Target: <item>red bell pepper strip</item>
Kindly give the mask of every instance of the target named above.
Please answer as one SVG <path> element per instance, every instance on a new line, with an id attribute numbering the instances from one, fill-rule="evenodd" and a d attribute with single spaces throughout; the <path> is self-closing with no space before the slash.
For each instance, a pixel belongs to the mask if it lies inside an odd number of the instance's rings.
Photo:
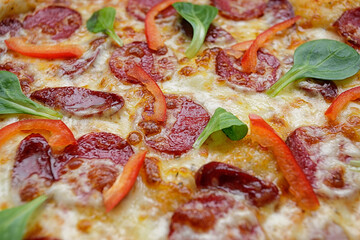
<path id="1" fill-rule="evenodd" d="M 327 116 L 329 120 L 334 121 L 338 115 L 339 113 L 349 102 L 357 99 L 360 98 L 360 87 L 356 87 L 351 89 L 350 89 L 340 94 L 332 103 L 326 111 L 325 114 Z"/>
<path id="2" fill-rule="evenodd" d="M 245 51 L 253 44 L 254 40 L 246 40 L 248 41 L 244 41 L 236 44 L 232 46 L 231 45 L 231 49 L 239 51 Z"/>
<path id="3" fill-rule="evenodd" d="M 243 71 L 248 73 L 252 72 L 256 72 L 257 58 L 257 52 L 259 48 L 263 46 L 266 41 L 267 41 L 272 37 L 278 32 L 286 29 L 293 25 L 294 23 L 300 19 L 300 15 L 282 22 L 275 25 L 258 35 L 254 41 L 251 45 L 247 50 L 243 56 L 241 63 Z"/>
<path id="4" fill-rule="evenodd" d="M 29 43 L 23 38 L 12 38 L 5 40 L 5 42 L 8 48 L 23 55 L 31 57 L 40 58 L 50 59 L 79 57 L 83 54 L 83 50 L 80 46 L 72 44 L 61 44 L 49 45 L 45 44 L 37 45 Z"/>
<path id="5" fill-rule="evenodd" d="M 279 167 L 290 186 L 290 191 L 294 196 L 297 203 L 302 209 L 307 210 L 316 210 L 319 206 L 319 202 L 316 196 L 310 183 L 301 168 L 296 161 L 290 150 L 283 140 L 277 135 L 273 128 L 266 123 L 260 116 L 254 114 L 250 114 L 249 117 L 250 121 L 251 133 L 251 137 L 254 141 L 259 143 L 261 146 L 266 147 L 271 149 L 277 161 Z"/>
<path id="6" fill-rule="evenodd" d="M 0 131 L 0 147 L 8 140 L 14 136 L 22 132 L 37 133 L 42 133 L 49 143 L 49 144 L 55 152 L 59 152 L 63 150 L 67 146 L 72 144 L 76 144 L 76 140 L 73 134 L 69 128 L 60 120 L 38 119 L 32 119 L 28 120 L 24 120 L 13 123 L 4 127 Z"/>
<path id="7" fill-rule="evenodd" d="M 162 47 L 164 46 L 164 42 L 162 38 L 159 30 L 156 25 L 155 20 L 156 16 L 162 11 L 169 7 L 171 5 L 176 2 L 178 2 L 181 0 L 166 0 L 159 3 L 150 9 L 146 15 L 145 22 L 145 33 L 148 45 L 149 48 L 153 50 L 158 50 Z"/>
<path id="8" fill-rule="evenodd" d="M 144 162 L 147 151 L 144 150 L 140 152 L 131 156 L 127 163 L 125 165 L 121 174 L 117 178 L 114 184 L 108 189 L 104 190 L 103 194 L 104 204 L 107 212 L 111 211 L 124 197 L 128 194 L 135 183 L 140 170 Z"/>
<path id="9" fill-rule="evenodd" d="M 140 66 L 136 65 L 134 67 L 130 69 L 127 73 L 127 75 L 136 79 L 142 83 L 150 92 L 154 97 L 155 98 L 154 107 L 154 112 L 153 114 L 148 116 L 148 120 L 152 120 L 158 122 L 164 122 L 166 119 L 166 102 L 165 97 L 163 93 L 157 84 L 151 77 L 151 76 L 144 71 Z"/>

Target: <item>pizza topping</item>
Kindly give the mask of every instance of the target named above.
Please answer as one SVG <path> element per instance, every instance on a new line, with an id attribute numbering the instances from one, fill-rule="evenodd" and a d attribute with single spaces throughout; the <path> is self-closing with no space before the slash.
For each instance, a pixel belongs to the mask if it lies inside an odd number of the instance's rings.
<path id="1" fill-rule="evenodd" d="M 360 56 L 355 49 L 341 42 L 327 39 L 321 39 L 308 42 L 303 44 L 295 50 L 293 67 L 266 92 L 269 95 L 273 97 L 277 95 L 282 89 L 295 80 L 306 78 L 312 78 L 326 80 L 342 80 L 352 76 L 360 70 Z"/>
<path id="2" fill-rule="evenodd" d="M 0 22 L 0 36 L 3 35 L 4 35 L 9 32 L 10 32 L 10 35 L 14 35 L 21 27 L 22 29 L 22 24 L 19 20 L 12 18 L 6 18 Z"/>
<path id="3" fill-rule="evenodd" d="M 52 172 L 51 166 L 55 159 L 52 154 L 51 148 L 45 138 L 39 134 L 31 134 L 21 141 L 16 154 L 12 175 L 12 186 L 18 190 L 22 201 L 28 201 L 33 199 L 40 195 L 45 185 L 50 185 L 54 179 Z"/>
<path id="4" fill-rule="evenodd" d="M 231 43 L 236 40 L 234 38 L 231 34 L 221 27 L 210 24 L 210 25 L 205 38 L 205 42 L 213 43 L 226 44 L 227 44 Z M 181 22 L 181 25 L 182 29 L 187 36 L 191 38 L 193 37 L 193 30 L 190 23 L 183 19 Z"/>
<path id="5" fill-rule="evenodd" d="M 87 30 L 93 33 L 97 33 L 102 32 L 108 35 L 116 42 L 118 46 L 122 47 L 123 46 L 123 42 L 115 32 L 114 29 L 114 23 L 115 19 L 116 11 L 114 8 L 110 7 L 105 7 L 95 12 L 86 23 Z"/>
<path id="6" fill-rule="evenodd" d="M 260 17 L 263 15 L 266 8 L 267 2 L 266 0 L 254 0 L 250 1 L 246 0 L 211 0 L 215 7 L 216 7 L 220 10 L 220 14 L 225 17 L 230 19 L 237 20 L 247 20 Z"/>
<path id="7" fill-rule="evenodd" d="M 334 121 L 337 117 L 340 112 L 349 102 L 357 99 L 360 98 L 360 87 L 356 87 L 351 89 L 350 89 L 340 94 L 332 103 L 326 111 L 325 114 L 329 119 L 329 120 Z"/>
<path id="8" fill-rule="evenodd" d="M 53 40 L 65 39 L 69 37 L 80 27 L 82 23 L 82 19 L 80 14 L 76 11 L 72 9 L 66 7 L 60 6 L 50 6 L 45 8 L 38 11 L 32 15 L 28 15 L 25 19 L 23 24 L 25 29 L 41 28 L 43 33 L 51 35 Z"/>
<path id="9" fill-rule="evenodd" d="M 357 159 L 360 153 L 360 149 L 356 142 L 355 142 L 344 135 L 344 130 L 323 128 L 315 126 L 307 126 L 298 128 L 289 135 L 286 142 L 300 166 L 311 183 L 314 189 L 317 194 L 329 198 L 348 197 L 359 191 L 358 180 L 358 173 L 349 171 L 350 168 L 347 163 Z"/>
<path id="10" fill-rule="evenodd" d="M 295 17 L 294 11 L 292 6 L 290 2 L 287 0 L 269 0 L 267 4 L 267 7 L 265 11 L 265 15 L 266 14 L 270 13 L 273 18 L 271 20 L 272 24 L 275 24 Z"/>
<path id="11" fill-rule="evenodd" d="M 218 9 L 214 7 L 207 5 L 198 5 L 186 2 L 177 2 L 172 5 L 177 11 L 184 19 L 190 23 L 193 29 L 193 37 L 191 42 L 188 48 L 185 53 L 188 58 L 192 58 L 197 54 L 201 47 L 206 37 L 209 27 L 211 23 L 218 13 Z"/>
<path id="12" fill-rule="evenodd" d="M 285 178 L 290 186 L 290 191 L 294 196 L 297 203 L 300 207 L 306 210 L 316 210 L 319 206 L 319 202 L 310 184 L 301 168 L 298 164 L 293 155 L 288 147 L 284 142 L 266 122 L 260 117 L 254 114 L 249 115 L 251 130 L 251 136 L 254 141 L 258 142 L 261 146 L 266 147 L 271 149 Z"/>
<path id="13" fill-rule="evenodd" d="M 128 161 L 125 165 L 123 171 L 117 178 L 115 183 L 108 189 L 103 192 L 104 203 L 107 211 L 108 212 L 112 210 L 129 192 L 135 183 L 137 177 L 144 162 L 147 151 L 145 150 L 133 155 L 132 155 Z"/>
<path id="14" fill-rule="evenodd" d="M 23 205 L 12 208 L 10 208 L 0 211 L 0 236 L 7 237 L 3 239 L 22 240 L 26 231 L 26 227 L 31 217 L 35 212 L 47 199 L 47 197 L 43 195 Z"/>
<path id="15" fill-rule="evenodd" d="M 59 67 L 59 74 L 62 75 L 66 75 L 71 77 L 82 74 L 87 69 L 93 64 L 100 52 L 100 46 L 107 40 L 104 38 L 100 38 L 96 39 L 90 43 L 91 47 L 88 51 L 84 53 L 82 57 L 78 59 L 70 59 L 63 62 Z"/>
<path id="16" fill-rule="evenodd" d="M 60 87 L 56 88 L 47 88 L 33 92 L 31 96 L 32 99 L 40 102 L 48 106 L 69 114 L 82 117 L 89 117 L 95 115 L 111 115 L 119 111 L 123 107 L 124 103 L 124 99 L 117 94 L 90 90 L 85 88 L 75 87 Z"/>
<path id="17" fill-rule="evenodd" d="M 245 137 L 248 131 L 248 126 L 241 121 L 235 116 L 231 113 L 222 108 L 217 108 L 203 131 L 197 139 L 193 146 L 195 148 L 199 148 L 206 140 L 212 133 L 216 132 L 221 130 L 227 137 L 234 141 L 240 140 Z"/>
<path id="18" fill-rule="evenodd" d="M 79 45 L 69 44 L 45 44 L 37 45 L 29 43 L 23 38 L 11 38 L 4 41 L 6 46 L 11 50 L 26 56 L 37 58 L 51 59 L 80 57 L 83 53 L 82 49 Z"/>
<path id="19" fill-rule="evenodd" d="M 28 69 L 27 65 L 19 63 L 7 62 L 3 64 L 0 64 L 0 71 L 8 71 L 13 73 L 18 77 L 21 87 L 22 92 L 25 94 L 31 93 L 30 92 L 31 88 L 30 87 L 34 80 L 34 78 L 32 74 L 28 73 Z"/>
<path id="20" fill-rule="evenodd" d="M 66 147 L 73 144 L 76 144 L 76 141 L 71 131 L 63 122 L 59 120 L 37 119 L 33 119 L 29 120 L 24 120 L 13 123 L 6 126 L 0 129 L 0 147 L 7 141 L 19 133 L 26 132 L 37 133 L 41 133 L 48 132 L 44 136 L 47 140 L 53 151 L 60 152 Z"/>
<path id="21" fill-rule="evenodd" d="M 204 189 L 219 189 L 227 191 L 234 193 L 240 192 L 246 195 L 246 196 L 255 206 L 260 207 L 265 205 L 275 200 L 278 195 L 278 190 L 276 186 L 272 183 L 268 183 L 257 178 L 242 171 L 238 168 L 234 166 L 228 164 L 217 162 L 211 162 L 204 165 L 196 172 L 195 177 L 196 184 L 197 188 Z"/>
<path id="22" fill-rule="evenodd" d="M 166 9 L 172 5 L 174 3 L 180 1 L 178 0 L 165 0 L 160 2 L 151 8 L 146 15 L 145 20 L 145 33 L 149 49 L 155 50 L 159 50 L 165 46 L 159 30 L 156 25 L 155 20 L 156 16 L 162 11 Z"/>
<path id="23" fill-rule="evenodd" d="M 339 34 L 343 36 L 348 42 L 357 46 L 360 46 L 360 7 L 352 9 L 351 9 L 344 12 L 340 17 L 333 25 L 335 27 Z"/>
<path id="24" fill-rule="evenodd" d="M 0 71 L 0 80 L 2 84 L 0 86 L 0 114 L 27 114 L 52 119 L 58 119 L 63 116 L 61 114 L 51 109 L 44 107 L 41 105 L 34 102 L 24 95 L 22 91 L 20 86 L 19 81 L 16 75 L 10 72 L 4 71 Z"/>
<path id="25" fill-rule="evenodd" d="M 67 162 L 72 159 L 76 158 L 93 159 L 108 159 L 112 160 L 116 164 L 125 165 L 129 158 L 133 153 L 131 146 L 125 140 L 118 136 L 114 134 L 105 132 L 100 132 L 96 133 L 90 133 L 85 135 L 81 137 L 77 140 L 77 145 L 73 145 L 66 148 L 63 155 L 62 161 L 66 160 Z"/>
<path id="26" fill-rule="evenodd" d="M 264 43 L 266 42 L 278 32 L 286 29 L 293 25 L 294 23 L 300 19 L 300 17 L 298 16 L 293 18 L 277 24 L 268 29 L 257 36 L 253 43 L 251 45 L 249 49 L 247 49 L 242 58 L 241 63 L 244 72 L 250 73 L 251 72 L 256 72 L 257 64 L 257 53 L 259 49 L 259 48 L 263 47 Z"/>
<path id="27" fill-rule="evenodd" d="M 126 8 L 127 12 L 141 21 L 144 21 L 147 13 L 150 9 L 161 2 L 163 0 L 129 0 Z M 163 18 L 168 17 L 175 14 L 175 11 L 172 6 L 170 6 L 159 13 L 156 17 L 159 18 Z"/>
<path id="28" fill-rule="evenodd" d="M 128 69 L 127 75 L 134 78 L 141 82 L 150 92 L 153 96 L 155 100 L 154 99 L 153 108 L 153 112 L 149 114 L 145 115 L 145 119 L 150 121 L 159 122 L 164 122 L 166 119 L 166 106 L 165 97 L 161 90 L 154 80 L 152 79 L 150 75 L 145 72 L 142 68 L 137 65 L 135 65 L 132 69 Z"/>
<path id="29" fill-rule="evenodd" d="M 303 89 L 309 93 L 320 93 L 324 98 L 327 102 L 332 102 L 337 96 L 338 90 L 337 86 L 334 82 L 330 81 L 314 80 L 312 81 L 308 80 L 306 81 L 301 81 L 298 86 L 302 89 Z"/>
<path id="30" fill-rule="evenodd" d="M 166 51 L 159 51 L 157 52 L 150 50 L 145 42 L 133 42 L 126 45 L 120 48 L 117 48 L 110 58 L 109 65 L 112 72 L 119 80 L 125 83 L 139 83 L 139 81 L 132 77 L 128 76 L 127 72 L 131 69 L 136 65 L 139 65 L 153 80 L 158 81 L 164 80 L 171 77 L 174 72 L 177 61 L 175 57 L 171 52 L 166 49 Z"/>
<path id="31" fill-rule="evenodd" d="M 168 115 L 165 128 L 162 128 L 161 133 L 152 136 L 146 135 L 145 140 L 146 144 L 155 149 L 161 152 L 173 155 L 180 155 L 192 149 L 194 143 L 207 124 L 210 118 L 208 113 L 202 106 L 183 96 L 178 96 L 173 95 L 169 96 L 166 96 L 167 108 L 167 115 Z"/>
<path id="32" fill-rule="evenodd" d="M 240 60 L 226 54 L 224 50 L 221 50 L 216 57 L 216 73 L 223 79 L 227 81 L 231 84 L 235 86 L 239 86 L 249 90 L 254 90 L 258 92 L 264 91 L 270 88 L 270 86 L 276 82 L 279 76 L 279 71 L 280 63 L 278 59 L 274 56 L 261 50 L 258 51 L 257 58 L 258 58 L 257 65 L 257 72 L 253 73 L 245 73 L 242 69 L 240 65 Z"/>
<path id="33" fill-rule="evenodd" d="M 213 193 L 207 193 L 199 196 L 182 205 L 176 210 L 171 219 L 169 238 L 170 240 L 185 239 L 265 239 L 265 236 L 259 224 L 255 214 L 249 207 L 240 202 L 236 202 L 232 197 Z"/>

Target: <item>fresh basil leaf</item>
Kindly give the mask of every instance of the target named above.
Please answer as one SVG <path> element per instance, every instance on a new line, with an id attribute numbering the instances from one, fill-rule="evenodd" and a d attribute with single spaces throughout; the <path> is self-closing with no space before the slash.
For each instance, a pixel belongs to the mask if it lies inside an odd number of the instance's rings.
<path id="1" fill-rule="evenodd" d="M 33 101 L 27 97 L 22 93 L 21 87 L 18 79 L 16 75 L 10 72 L 6 71 L 0 71 L 0 114 L 26 114 L 38 116 L 47 118 L 52 119 L 58 119 L 62 117 L 61 114 L 53 110 L 43 106 Z"/>
<path id="2" fill-rule="evenodd" d="M 209 27 L 211 23 L 218 13 L 218 9 L 212 6 L 206 5 L 198 5 L 186 2 L 177 2 L 172 5 L 183 18 L 190 23 L 193 29 L 193 37 L 190 45 L 188 49 L 186 50 L 185 55 L 189 58 L 194 57 L 200 49 L 204 41 Z"/>
<path id="3" fill-rule="evenodd" d="M 267 90 L 267 94 L 274 97 L 285 87 L 290 83 L 298 79 L 307 78 L 312 78 L 326 80 L 342 80 L 352 76 L 360 70 L 360 56 L 356 50 L 344 43 L 338 41 L 326 39 L 321 39 L 308 42 L 303 44 L 297 48 L 294 54 L 294 64 L 292 68 L 269 89 Z"/>
<path id="4" fill-rule="evenodd" d="M 97 33 L 102 32 L 106 34 L 112 38 L 120 47 L 123 46 L 123 42 L 115 32 L 113 27 L 115 19 L 116 11 L 114 8 L 110 7 L 105 7 L 93 13 L 86 23 L 87 30 L 93 33 Z"/>
<path id="5" fill-rule="evenodd" d="M 35 211 L 37 209 L 43 204 L 47 197 L 43 195 L 23 205 L 17 207 L 6 209 L 0 212 L 0 240 L 21 240 L 25 232 L 28 221 Z"/>
<path id="6" fill-rule="evenodd" d="M 226 135 L 230 139 L 234 141 L 239 140 L 243 138 L 247 135 L 248 129 L 247 125 L 241 121 L 235 116 L 231 113 L 222 108 L 217 108 L 214 114 L 209 121 L 207 125 L 203 131 L 193 145 L 194 148 L 200 148 L 200 147 L 212 133 L 222 130 Z"/>

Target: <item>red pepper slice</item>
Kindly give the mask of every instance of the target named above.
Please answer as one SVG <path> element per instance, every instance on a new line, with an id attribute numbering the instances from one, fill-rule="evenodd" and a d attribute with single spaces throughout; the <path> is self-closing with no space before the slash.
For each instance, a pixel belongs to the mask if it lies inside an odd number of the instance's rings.
<path id="1" fill-rule="evenodd" d="M 297 203 L 302 209 L 307 210 L 316 210 L 319 206 L 319 202 L 316 196 L 310 183 L 303 172 L 301 168 L 296 161 L 287 145 L 285 143 L 276 133 L 273 128 L 266 123 L 260 116 L 254 114 L 250 114 L 249 117 L 250 121 L 251 133 L 251 137 L 254 141 L 259 143 L 261 146 L 266 147 L 271 149 L 284 176 L 290 186 L 290 191 L 294 196 Z"/>
<path id="2" fill-rule="evenodd" d="M 0 129 L 0 147 L 8 140 L 14 136 L 22 132 L 37 133 L 42 133 L 49 143 L 49 144 L 55 152 L 59 152 L 63 150 L 67 146 L 72 144 L 76 144 L 76 140 L 73 134 L 69 128 L 60 120 L 38 119 L 30 119 L 16 122 L 8 125 Z"/>
<path id="3" fill-rule="evenodd" d="M 252 72 L 256 72 L 257 58 L 257 52 L 259 48 L 263 46 L 263 44 L 276 34 L 278 32 L 286 29 L 293 25 L 294 23 L 300 19 L 300 15 L 282 22 L 275 25 L 258 35 L 254 41 L 251 45 L 247 50 L 243 56 L 241 63 L 243 71 L 248 73 Z"/>
<path id="4" fill-rule="evenodd" d="M 246 40 L 248 41 L 244 41 L 236 44 L 232 46 L 231 45 L 231 49 L 239 51 L 245 51 L 252 45 L 255 40 Z"/>
<path id="5" fill-rule="evenodd" d="M 360 98 L 360 86 L 348 90 L 340 94 L 332 103 L 326 111 L 325 114 L 331 121 L 334 121 L 338 115 L 339 113 L 349 102 L 357 99 Z"/>
<path id="6" fill-rule="evenodd" d="M 150 92 L 154 97 L 155 98 L 154 107 L 154 112 L 153 114 L 148 116 L 148 120 L 152 120 L 158 122 L 164 122 L 166 119 L 166 102 L 165 97 L 163 93 L 157 84 L 151 77 L 151 76 L 144 71 L 140 66 L 136 65 L 134 67 L 129 70 L 128 69 L 127 75 L 136 79 L 142 83 Z"/>
<path id="7" fill-rule="evenodd" d="M 33 44 L 26 42 L 25 38 L 11 38 L 4 41 L 8 48 L 23 55 L 31 57 L 40 58 L 50 59 L 61 58 L 67 58 L 78 57 L 82 56 L 83 52 L 82 48 L 78 45 L 70 44 L 64 45 L 66 44 L 44 45 L 46 44 L 38 45 Z"/>
<path id="8" fill-rule="evenodd" d="M 111 211 L 124 197 L 128 194 L 135 183 L 140 170 L 144 162 L 147 151 L 148 150 L 144 150 L 136 154 L 132 155 L 124 167 L 123 171 L 117 178 L 114 184 L 108 189 L 104 190 L 103 194 L 104 204 L 107 212 Z"/>
<path id="9" fill-rule="evenodd" d="M 164 42 L 161 36 L 161 34 L 159 30 L 156 25 L 155 20 L 156 16 L 162 11 L 169 7 L 171 5 L 176 2 L 178 2 L 181 0 L 166 0 L 159 3 L 150 9 L 146 15 L 145 22 L 145 33 L 148 45 L 149 48 L 153 50 L 158 50 L 162 47 L 164 46 Z"/>

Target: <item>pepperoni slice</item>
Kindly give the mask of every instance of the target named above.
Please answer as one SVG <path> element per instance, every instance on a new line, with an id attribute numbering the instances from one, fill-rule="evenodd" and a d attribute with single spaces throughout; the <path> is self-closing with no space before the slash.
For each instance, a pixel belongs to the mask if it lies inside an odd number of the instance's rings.
<path id="1" fill-rule="evenodd" d="M 209 121 L 210 117 L 207 111 L 200 105 L 185 97 L 181 96 L 169 95 L 171 96 L 166 96 L 167 108 L 167 121 L 165 127 L 161 127 L 152 122 L 144 122 L 138 123 L 145 133 L 145 141 L 147 145 L 161 152 L 173 155 L 180 155 L 192 149 L 192 146 Z"/>
<path id="2" fill-rule="evenodd" d="M 133 153 L 132 147 L 125 140 L 118 136 L 114 134 L 105 132 L 99 132 L 97 133 L 90 133 L 85 135 L 81 137 L 77 140 L 78 145 L 72 145 L 66 148 L 62 157 L 61 160 L 67 162 L 72 159 L 76 158 L 91 159 L 108 159 L 112 160 L 116 164 L 125 165 L 129 158 Z"/>
<path id="3" fill-rule="evenodd" d="M 169 235 L 169 240 L 186 239 L 265 239 L 265 235 L 260 226 L 254 213 L 245 205 L 240 202 L 236 202 L 232 197 L 213 193 L 206 193 L 208 194 L 203 194 L 191 200 L 178 208 L 173 215 L 171 219 Z M 214 238 L 209 238 L 209 236 L 214 236 Z"/>
<path id="4" fill-rule="evenodd" d="M 234 37 L 228 32 L 224 29 L 218 26 L 214 26 L 212 23 L 209 27 L 205 40 L 206 42 L 215 43 L 229 44 L 235 41 Z M 186 35 L 190 38 L 194 37 L 193 36 L 193 29 L 189 22 L 184 19 L 182 19 L 181 24 L 181 26 Z"/>
<path id="5" fill-rule="evenodd" d="M 25 95 L 26 94 L 30 93 L 31 89 L 30 85 L 34 82 L 34 79 L 32 75 L 28 73 L 27 67 L 28 66 L 24 64 L 9 62 L 7 62 L 3 64 L 0 64 L 0 71 L 8 71 L 14 73 L 18 77 L 21 87 L 21 88 Z"/>
<path id="6" fill-rule="evenodd" d="M 360 45 L 360 7 L 358 7 L 344 12 L 340 17 L 333 25 L 336 29 L 338 33 L 344 37 L 345 37 L 346 41 L 359 47 Z"/>
<path id="7" fill-rule="evenodd" d="M 279 70 L 280 63 L 278 59 L 274 56 L 259 49 L 257 56 L 258 56 L 257 68 L 255 73 L 248 73 L 242 72 L 241 67 L 241 59 L 237 59 L 227 54 L 222 49 L 218 54 L 216 58 L 216 72 L 221 78 L 229 82 L 231 85 L 244 88 L 250 90 L 254 90 L 258 92 L 262 92 L 268 89 L 278 80 L 280 75 Z"/>
<path id="8" fill-rule="evenodd" d="M 288 136 L 286 142 L 300 166 L 311 183 L 317 195 L 323 196 L 329 198 L 334 198 L 347 196 L 349 197 L 359 192 L 360 188 L 356 183 L 360 180 L 358 176 L 348 169 L 348 165 L 343 163 L 353 159 L 357 159 L 360 153 L 360 150 L 354 142 L 342 134 L 346 131 L 344 129 L 326 128 L 311 126 L 307 126 L 298 128 Z"/>
<path id="9" fill-rule="evenodd" d="M 53 40 L 65 39 L 69 37 L 80 27 L 82 23 L 82 19 L 80 14 L 76 11 L 72 9 L 62 6 L 49 6 L 38 11 L 32 15 L 28 15 L 25 19 L 23 24 L 25 29 L 41 28 L 43 33 L 51 35 Z"/>
<path id="10" fill-rule="evenodd" d="M 337 86 L 334 82 L 330 81 L 315 80 L 311 81 L 307 80 L 309 81 L 302 81 L 299 83 L 299 87 L 309 93 L 320 93 L 327 102 L 331 102 L 336 98 L 338 94 L 338 90 Z"/>
<path id="11" fill-rule="evenodd" d="M 235 193 L 240 192 L 244 193 L 247 197 L 255 206 L 260 207 L 265 205 L 273 201 L 278 195 L 278 189 L 274 184 L 263 181 L 253 176 L 241 171 L 240 169 L 234 166 L 227 164 L 219 162 L 211 162 L 204 165 L 196 172 L 195 177 L 196 184 L 197 188 L 202 189 L 220 189 L 231 192 Z"/>
<path id="12" fill-rule="evenodd" d="M 0 36 L 3 35 L 4 35 L 9 32 L 10 32 L 11 35 L 14 35 L 21 27 L 22 29 L 22 24 L 19 20 L 12 18 L 6 18 L 0 22 Z"/>
<path id="13" fill-rule="evenodd" d="M 175 70 L 176 63 L 177 61 L 175 56 L 166 49 L 162 49 L 156 52 L 148 48 L 147 43 L 143 42 L 134 42 L 117 49 L 112 55 L 109 64 L 111 70 L 114 75 L 120 80 L 125 83 L 139 83 L 136 79 L 129 77 L 126 72 L 136 64 L 140 65 L 144 71 L 148 73 L 155 81 L 159 81 L 164 80 L 170 78 Z"/>
<path id="14" fill-rule="evenodd" d="M 294 12 L 293 7 L 289 1 L 287 0 L 271 0 L 267 3 L 267 7 L 265 13 L 266 15 L 270 15 L 272 17 L 270 21 L 272 25 L 282 22 L 291 18 L 295 17 L 295 13 Z"/>
<path id="15" fill-rule="evenodd" d="M 107 40 L 104 38 L 100 38 L 96 39 L 90 43 L 91 47 L 88 51 L 84 53 L 82 57 L 78 59 L 71 59 L 67 60 L 63 63 L 60 66 L 59 74 L 62 75 L 66 75 L 72 77 L 76 76 L 81 74 L 93 64 L 100 52 L 100 48 L 99 47 Z"/>
<path id="16" fill-rule="evenodd" d="M 55 161 L 50 147 L 45 138 L 39 134 L 31 134 L 22 140 L 16 154 L 12 177 L 12 184 L 14 188 L 19 189 L 20 197 L 23 201 L 29 201 L 40 195 L 44 187 L 52 183 L 54 179 L 51 168 L 52 163 Z"/>
<path id="17" fill-rule="evenodd" d="M 124 104 L 124 100 L 121 96 L 111 93 L 90 90 L 85 88 L 75 87 L 59 87 L 57 88 L 47 88 L 33 92 L 31 95 L 31 98 L 44 104 L 66 113 L 77 116 L 84 117 L 89 117 L 95 115 L 110 115 L 115 113 L 121 109 Z"/>
<path id="18" fill-rule="evenodd" d="M 220 14 L 227 18 L 235 20 L 247 20 L 255 18 L 260 17 L 263 15 L 267 5 L 267 0 L 212 0 L 213 5 L 216 7 L 220 10 Z"/>
<path id="19" fill-rule="evenodd" d="M 129 0 L 126 8 L 127 12 L 138 19 L 138 20 L 143 21 L 145 20 L 146 13 L 154 6 L 162 1 L 163 0 Z M 160 18 L 164 18 L 172 15 L 176 13 L 175 9 L 173 7 L 169 7 L 161 12 L 160 13 L 157 17 Z"/>

